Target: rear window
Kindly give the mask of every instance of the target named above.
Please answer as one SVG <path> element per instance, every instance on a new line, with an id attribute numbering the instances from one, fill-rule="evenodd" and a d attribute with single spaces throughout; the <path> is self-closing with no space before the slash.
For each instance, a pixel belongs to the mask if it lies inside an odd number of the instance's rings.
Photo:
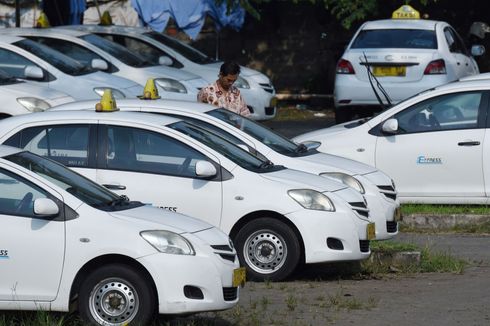
<path id="1" fill-rule="evenodd" d="M 424 30 L 416 29 L 412 30 L 408 29 L 379 29 L 377 30 L 364 30 L 360 32 L 352 44 L 351 48 L 355 49 L 362 48 L 403 48 L 412 49 L 416 48 L 423 49 L 437 49 L 437 41 L 435 31 L 431 30 Z"/>

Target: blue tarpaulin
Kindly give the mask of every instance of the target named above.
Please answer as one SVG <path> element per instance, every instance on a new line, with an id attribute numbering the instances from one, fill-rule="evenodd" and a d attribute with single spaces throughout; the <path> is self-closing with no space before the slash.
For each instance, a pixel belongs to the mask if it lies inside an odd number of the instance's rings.
<path id="1" fill-rule="evenodd" d="M 245 10 L 236 3 L 227 14 L 227 7 L 225 2 L 217 6 L 214 0 L 131 0 L 131 4 L 138 14 L 140 21 L 143 26 L 148 26 L 154 30 L 160 32 L 164 30 L 171 16 L 178 27 L 193 39 L 196 38 L 203 26 L 207 13 L 213 18 L 218 30 L 224 27 L 230 27 L 237 30 L 241 28 L 244 22 L 245 14 Z"/>

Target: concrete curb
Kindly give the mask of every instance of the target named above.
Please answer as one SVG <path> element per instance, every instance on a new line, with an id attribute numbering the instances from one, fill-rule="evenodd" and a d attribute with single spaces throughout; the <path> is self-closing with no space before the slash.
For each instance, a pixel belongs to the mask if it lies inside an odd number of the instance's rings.
<path id="1" fill-rule="evenodd" d="M 412 214 L 408 215 L 403 215 L 400 223 L 401 225 L 421 229 L 449 229 L 454 227 L 458 225 L 477 225 L 486 223 L 490 223 L 490 215 L 483 215 L 461 214 L 445 215 L 423 214 Z"/>

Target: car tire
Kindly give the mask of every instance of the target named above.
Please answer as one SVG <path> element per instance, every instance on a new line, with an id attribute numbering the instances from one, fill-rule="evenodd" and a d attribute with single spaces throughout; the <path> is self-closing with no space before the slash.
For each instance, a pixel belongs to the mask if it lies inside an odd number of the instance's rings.
<path id="1" fill-rule="evenodd" d="M 241 265 L 247 267 L 247 279 L 251 280 L 260 281 L 268 280 L 273 281 L 278 281 L 286 279 L 296 268 L 299 263 L 302 249 L 297 236 L 293 230 L 286 224 L 276 219 L 265 217 L 253 220 L 240 229 L 235 238 L 235 242 Z"/>
<path id="2" fill-rule="evenodd" d="M 82 319 L 91 324 L 110 325 L 126 325 L 132 322 L 143 325 L 149 323 L 154 317 L 156 309 L 156 295 L 151 285 L 134 269 L 126 265 L 120 264 L 110 264 L 112 265 L 103 266 L 93 271 L 85 278 L 81 284 L 79 295 L 79 312 Z"/>

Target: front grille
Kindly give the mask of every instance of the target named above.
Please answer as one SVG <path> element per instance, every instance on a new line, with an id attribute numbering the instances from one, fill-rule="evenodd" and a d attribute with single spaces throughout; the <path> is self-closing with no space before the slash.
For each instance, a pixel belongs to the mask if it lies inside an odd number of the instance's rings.
<path id="1" fill-rule="evenodd" d="M 238 288 L 236 287 L 223 287 L 223 296 L 225 301 L 233 301 L 237 299 L 238 297 Z"/>
<path id="2" fill-rule="evenodd" d="M 236 261 L 235 260 L 236 255 L 232 254 L 227 254 L 219 253 L 217 254 L 223 258 L 223 259 L 228 260 L 232 262 Z"/>
<path id="3" fill-rule="evenodd" d="M 216 250 L 225 251 L 233 252 L 233 249 L 228 245 L 211 245 L 212 248 Z"/>
<path id="4" fill-rule="evenodd" d="M 370 216 L 369 215 L 369 210 L 364 202 L 350 202 L 351 208 L 355 211 L 360 215 L 366 217 Z"/>
<path id="5" fill-rule="evenodd" d="M 370 241 L 368 240 L 361 240 L 359 241 L 360 247 L 360 251 L 363 252 L 369 252 L 370 248 Z"/>
<path id="6" fill-rule="evenodd" d="M 397 192 L 395 190 L 392 186 L 378 186 L 380 192 L 388 198 L 394 200 L 396 200 L 397 196 Z"/>
<path id="7" fill-rule="evenodd" d="M 266 92 L 273 93 L 274 91 L 274 89 L 272 85 L 268 83 L 259 83 L 259 84 Z"/>
<path id="8" fill-rule="evenodd" d="M 212 247 L 214 249 L 214 253 L 218 255 L 223 259 L 233 262 L 235 261 L 236 257 L 236 253 L 233 248 L 228 245 L 211 245 L 211 249 Z"/>
<path id="9" fill-rule="evenodd" d="M 387 232 L 389 233 L 393 233 L 397 232 L 397 222 L 395 221 L 388 221 L 386 222 L 387 228 Z"/>
<path id="10" fill-rule="evenodd" d="M 248 110 L 249 108 L 250 113 L 254 113 L 254 110 L 252 106 L 248 105 L 247 106 Z"/>
<path id="11" fill-rule="evenodd" d="M 265 107 L 265 114 L 268 115 L 274 115 L 275 113 L 275 107 Z"/>

